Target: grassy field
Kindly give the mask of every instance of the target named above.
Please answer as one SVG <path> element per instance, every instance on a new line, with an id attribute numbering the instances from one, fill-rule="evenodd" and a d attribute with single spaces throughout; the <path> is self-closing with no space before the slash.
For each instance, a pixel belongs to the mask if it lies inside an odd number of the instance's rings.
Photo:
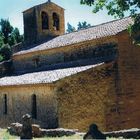
<path id="1" fill-rule="evenodd" d="M 6 130 L 7 129 L 2 130 L 4 129 L 0 129 L 0 139 L 4 140 L 13 139 L 17 139 L 19 138 L 15 136 L 11 136 Z"/>

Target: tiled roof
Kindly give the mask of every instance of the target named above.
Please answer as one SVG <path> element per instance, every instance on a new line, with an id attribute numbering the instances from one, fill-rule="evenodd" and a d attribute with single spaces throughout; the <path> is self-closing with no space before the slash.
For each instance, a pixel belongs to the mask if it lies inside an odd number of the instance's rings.
<path id="1" fill-rule="evenodd" d="M 133 24 L 133 21 L 131 17 L 126 17 L 128 18 L 119 19 L 121 20 L 116 20 L 106 23 L 95 26 L 82 30 L 67 34 L 62 35 L 55 38 L 51 40 L 40 45 L 38 45 L 30 49 L 21 51 L 17 53 L 13 54 L 16 55 L 25 54 L 27 53 L 34 52 L 42 50 L 50 49 L 54 48 L 63 47 L 69 45 L 86 41 L 91 40 L 97 39 L 109 36 L 115 35 L 122 31 L 127 29 L 127 27 L 131 24 Z"/>
<path id="2" fill-rule="evenodd" d="M 84 66 L 72 68 L 63 69 L 48 71 L 32 73 L 22 74 L 24 75 L 15 76 L 5 77 L 0 79 L 0 86 L 5 86 L 22 85 L 34 84 L 45 83 L 51 83 L 66 77 L 69 76 L 73 75 L 86 70 L 97 66 L 102 64 L 97 64 L 99 65 L 94 65 Z"/>

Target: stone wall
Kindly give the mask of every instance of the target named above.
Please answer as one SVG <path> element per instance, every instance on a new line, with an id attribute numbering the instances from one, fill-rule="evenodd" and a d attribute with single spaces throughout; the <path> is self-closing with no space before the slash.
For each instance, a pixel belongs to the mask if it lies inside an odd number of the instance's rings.
<path id="1" fill-rule="evenodd" d="M 102 69 L 98 73 L 95 77 L 96 72 L 96 68 L 92 71 L 86 72 L 73 76 L 61 81 L 57 86 L 59 111 L 59 125 L 62 127 L 73 128 L 77 128 L 84 131 L 88 129 L 88 125 L 92 123 L 97 123 L 102 131 L 108 131 L 125 129 L 136 128 L 140 128 L 139 120 L 140 116 L 140 112 L 139 108 L 140 104 L 139 100 L 140 100 L 140 57 L 140 48 L 133 45 L 132 41 L 127 32 L 123 32 L 117 36 L 118 42 L 119 57 L 114 66 L 114 70 L 112 74 L 104 78 L 100 78 L 103 76 Z"/>
<path id="2" fill-rule="evenodd" d="M 37 43 L 37 25 L 36 16 L 36 12 L 34 8 L 33 8 L 29 10 L 25 13 L 23 13 L 24 23 L 24 40 L 26 45 L 29 45 Z"/>
<path id="3" fill-rule="evenodd" d="M 128 33 L 124 32 L 123 32 L 118 35 L 118 40 L 120 40 L 118 45 L 119 49 L 119 57 L 118 64 L 119 80 L 120 88 L 118 92 L 118 96 L 117 100 L 120 102 L 118 102 L 120 115 L 119 116 L 120 123 L 120 128 L 122 128 L 122 127 L 127 129 L 132 128 L 140 128 L 139 117 L 140 119 L 140 85 L 140 47 L 132 45 L 132 39 L 130 38 Z"/>
<path id="4" fill-rule="evenodd" d="M 114 101 L 114 105 L 112 105 L 112 107 L 109 112 L 106 113 L 107 123 L 107 129 L 108 131 L 125 129 L 136 128 L 140 128 L 139 120 L 140 116 L 140 108 L 139 110 L 140 104 L 140 85 L 140 47 L 132 45 L 132 40 L 129 36 L 129 35 L 126 31 L 121 33 L 117 35 L 118 41 L 118 45 L 119 55 L 117 65 L 116 77 L 115 81 L 116 98 Z"/>
<path id="5" fill-rule="evenodd" d="M 53 86 L 51 85 L 27 85 L 21 86 L 4 87 L 0 87 L 0 110 L 0 127 L 7 127 L 10 123 L 17 122 L 21 122 L 21 117 L 25 114 L 27 113 L 32 115 L 32 98 L 33 94 L 36 95 L 36 99 L 37 119 L 33 119 L 33 123 L 37 123 L 46 128 L 56 128 L 58 123 L 57 120 L 57 103 L 55 94 L 53 94 Z M 7 102 L 7 111 L 5 111 L 5 96 L 6 94 Z"/>
<path id="6" fill-rule="evenodd" d="M 81 131 L 87 131 L 88 128 L 90 124 L 94 123 L 98 124 L 98 125 L 102 131 L 106 131 L 107 130 L 106 121 L 106 113 L 112 106 L 116 97 L 115 90 L 115 86 L 114 82 L 115 76 L 115 68 L 114 63 L 110 63 L 112 64 L 105 64 L 89 70 L 70 77 L 66 78 L 62 80 L 56 84 L 57 88 L 56 90 L 58 103 L 58 110 L 59 126 L 62 127 L 72 129 L 78 129 Z"/>
<path id="7" fill-rule="evenodd" d="M 18 52 L 22 50 L 23 48 L 24 50 L 24 43 L 20 42 L 21 43 L 16 44 L 12 46 L 11 45 L 12 52 L 13 54 Z"/>
<path id="8" fill-rule="evenodd" d="M 12 63 L 13 65 L 12 60 L 7 60 L 9 61 L 4 61 L 0 63 L 0 77 L 5 77 L 3 76 L 11 75 L 13 72 L 13 68 Z"/>
<path id="9" fill-rule="evenodd" d="M 31 54 L 19 55 L 14 55 L 13 58 L 13 62 L 15 70 L 16 71 L 34 71 L 40 68 L 40 69 L 47 66 L 58 65 L 64 63 L 74 62 L 82 60 L 92 59 L 96 62 L 98 60 L 104 61 L 110 59 L 108 58 L 113 58 L 117 56 L 117 50 L 115 45 L 116 43 L 114 39 L 112 38 L 107 38 L 99 41 L 86 42 L 73 45 L 49 50 L 39 51 Z M 104 41 L 104 43 L 100 43 L 103 41 Z"/>

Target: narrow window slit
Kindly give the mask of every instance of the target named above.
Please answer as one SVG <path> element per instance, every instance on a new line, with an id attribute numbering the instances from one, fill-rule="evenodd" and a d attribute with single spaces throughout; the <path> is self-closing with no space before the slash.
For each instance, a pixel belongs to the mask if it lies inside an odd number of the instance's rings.
<path id="1" fill-rule="evenodd" d="M 32 113 L 31 111 L 32 117 L 33 119 L 37 119 L 37 106 L 36 95 L 34 93 L 32 96 Z"/>
<path id="2" fill-rule="evenodd" d="M 5 93 L 3 99 L 4 97 L 4 112 L 3 112 L 5 116 L 7 113 L 7 95 Z"/>

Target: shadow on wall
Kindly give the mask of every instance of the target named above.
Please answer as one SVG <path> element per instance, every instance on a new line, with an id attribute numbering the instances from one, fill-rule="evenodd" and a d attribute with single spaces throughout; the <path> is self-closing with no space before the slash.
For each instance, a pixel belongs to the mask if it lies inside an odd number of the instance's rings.
<path id="1" fill-rule="evenodd" d="M 13 67 L 12 63 L 13 65 L 12 60 L 7 60 L 9 61 L 5 61 L 1 63 L 0 64 L 0 77 L 2 77 L 10 75 L 13 73 L 13 69 L 12 65 Z"/>

